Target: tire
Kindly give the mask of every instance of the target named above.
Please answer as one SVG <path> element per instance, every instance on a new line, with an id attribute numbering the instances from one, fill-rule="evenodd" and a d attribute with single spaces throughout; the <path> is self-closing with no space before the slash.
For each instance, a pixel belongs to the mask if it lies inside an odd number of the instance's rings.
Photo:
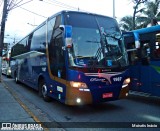
<path id="1" fill-rule="evenodd" d="M 38 86 L 39 90 L 39 96 L 43 98 L 45 100 L 43 101 L 50 102 L 51 100 L 52 99 L 48 96 L 47 95 L 47 88 L 46 84 L 44 80 L 40 80 L 38 85 L 39 87 Z"/>

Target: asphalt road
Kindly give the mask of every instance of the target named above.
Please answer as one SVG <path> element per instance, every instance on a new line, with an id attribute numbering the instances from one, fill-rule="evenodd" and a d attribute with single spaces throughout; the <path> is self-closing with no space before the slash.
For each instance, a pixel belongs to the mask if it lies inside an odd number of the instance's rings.
<path id="1" fill-rule="evenodd" d="M 22 84 L 16 84 L 13 79 L 9 78 L 7 78 L 3 76 L 3 79 L 4 83 L 12 93 L 12 94 L 20 100 L 27 112 L 29 112 L 35 120 L 35 121 L 39 122 L 51 122 L 49 125 L 56 127 L 61 127 L 57 129 L 66 130 L 76 130 L 74 129 L 84 130 L 82 127 L 86 126 L 85 130 L 119 130 L 129 130 L 127 129 L 133 130 L 134 128 L 129 128 L 121 129 L 121 124 L 124 125 L 124 123 L 128 124 L 128 122 L 133 123 L 131 124 L 137 123 L 141 125 L 146 122 L 148 123 L 153 122 L 153 124 L 157 122 L 159 122 L 160 124 L 160 99 L 158 98 L 138 96 L 136 95 L 131 95 L 131 94 L 125 99 L 103 103 L 95 105 L 75 106 L 67 106 L 55 100 L 52 100 L 54 101 L 48 103 L 38 96 L 38 92 Z M 97 124 L 97 122 L 110 125 L 112 127 L 111 125 L 117 124 L 117 128 L 111 129 L 113 128 L 100 128 L 104 126 L 104 125 Z M 160 130 L 157 128 L 145 128 L 141 127 L 143 128 L 136 128 L 138 130 Z M 72 124 L 69 126 L 75 126 L 75 128 L 67 127 L 65 127 L 66 122 L 70 122 Z M 95 127 L 96 125 L 100 127 L 93 128 L 91 129 L 92 126 Z M 86 125 L 84 124 L 87 123 Z"/>

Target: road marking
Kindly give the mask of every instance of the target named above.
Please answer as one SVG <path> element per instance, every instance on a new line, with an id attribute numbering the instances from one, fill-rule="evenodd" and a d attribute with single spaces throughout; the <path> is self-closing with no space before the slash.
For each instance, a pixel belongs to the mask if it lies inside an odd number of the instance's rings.
<path id="1" fill-rule="evenodd" d="M 17 94 L 12 91 L 6 84 L 2 81 L 3 86 L 6 88 L 15 99 L 22 107 L 31 117 L 31 119 L 32 117 L 34 121 L 38 123 L 43 123 L 37 118 L 39 117 L 36 117 L 32 111 L 18 98 Z M 43 127 L 44 131 L 49 131 L 49 129 L 45 127 Z"/>

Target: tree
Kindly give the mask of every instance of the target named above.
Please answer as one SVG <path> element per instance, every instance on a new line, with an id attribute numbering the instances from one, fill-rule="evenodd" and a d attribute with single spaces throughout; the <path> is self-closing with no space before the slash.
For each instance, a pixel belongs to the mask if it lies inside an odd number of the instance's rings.
<path id="1" fill-rule="evenodd" d="M 160 14 L 159 10 L 160 6 L 160 0 L 153 0 L 155 1 L 150 1 L 146 3 L 146 9 L 142 12 L 143 16 L 139 17 L 137 17 L 137 21 L 143 24 L 144 27 L 147 27 L 150 23 L 151 25 L 152 26 L 157 25 L 160 20 Z"/>
<path id="2" fill-rule="evenodd" d="M 139 6 L 144 3 L 148 1 L 146 0 L 132 0 L 132 1 L 134 4 L 133 10 L 134 8 L 133 16 L 126 16 L 122 18 L 120 22 L 120 26 L 125 30 L 127 31 L 137 29 L 141 27 L 139 26 L 138 25 L 138 21 L 136 20 L 137 18 L 136 14 L 143 12 L 143 10 L 146 8 L 140 8 L 139 10 Z"/>
<path id="3" fill-rule="evenodd" d="M 123 17 L 120 21 L 120 26 L 124 31 L 128 31 L 132 30 L 133 24 L 133 20 L 132 22 L 133 17 L 131 16 L 127 16 Z"/>
<path id="4" fill-rule="evenodd" d="M 133 23 L 133 28 L 134 30 L 136 25 L 135 24 L 136 17 L 136 14 L 140 12 L 143 12 L 144 8 L 142 8 L 138 10 L 139 5 L 143 3 L 147 2 L 147 0 L 132 0 L 135 5 L 134 8 L 133 17 L 133 21 L 132 19 Z"/>

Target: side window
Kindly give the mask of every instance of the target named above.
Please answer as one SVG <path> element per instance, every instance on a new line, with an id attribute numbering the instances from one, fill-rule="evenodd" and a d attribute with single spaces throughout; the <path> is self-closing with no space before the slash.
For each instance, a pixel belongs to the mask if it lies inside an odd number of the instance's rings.
<path id="1" fill-rule="evenodd" d="M 12 51 L 11 56 L 12 57 L 23 54 L 23 53 L 27 53 L 29 51 L 28 44 L 28 37 L 25 38 L 19 42 L 13 47 L 11 53 Z"/>
<path id="2" fill-rule="evenodd" d="M 28 37 L 27 37 L 21 41 L 21 43 L 23 46 L 22 52 L 25 53 L 29 52 L 28 41 Z"/>
<path id="3" fill-rule="evenodd" d="M 32 38 L 33 37 L 33 33 L 31 33 L 28 38 L 28 47 L 27 45 L 28 49 L 29 50 L 30 50 Z"/>
<path id="4" fill-rule="evenodd" d="M 141 41 L 141 61 L 142 65 L 146 66 L 149 65 L 151 56 L 151 52 L 150 41 L 149 40 L 147 41 Z"/>
<path id="5" fill-rule="evenodd" d="M 46 51 L 46 25 L 43 25 L 43 26 L 36 30 L 33 34 L 31 42 L 31 51 L 37 51 L 45 53 Z"/>
<path id="6" fill-rule="evenodd" d="M 150 48 L 149 41 L 145 41 L 147 42 L 141 42 L 142 45 L 141 50 L 141 54 L 142 58 L 145 58 L 150 57 Z"/>
<path id="7" fill-rule="evenodd" d="M 160 33 L 156 34 L 156 42 L 154 42 L 154 58 L 158 59 L 156 58 L 160 59 Z"/>
<path id="8" fill-rule="evenodd" d="M 128 43 L 128 48 L 127 46 L 128 52 L 128 54 L 129 62 L 132 66 L 133 65 L 139 60 L 138 53 L 138 51 L 135 46 L 135 43 Z"/>
<path id="9" fill-rule="evenodd" d="M 60 15 L 56 17 L 54 28 L 52 28 L 53 30 L 51 37 L 51 38 L 48 49 L 49 51 L 49 57 L 50 65 L 51 73 L 55 76 L 62 78 L 65 78 L 66 77 L 65 64 L 65 58 L 63 49 L 62 51 L 63 44 L 64 46 L 63 39 L 63 33 L 60 29 L 59 26 L 61 23 L 61 15 Z"/>
<path id="10" fill-rule="evenodd" d="M 155 42 L 154 49 L 154 57 L 156 58 L 160 58 L 160 42 Z"/>
<path id="11" fill-rule="evenodd" d="M 48 24 L 48 30 L 47 28 L 48 33 L 47 31 L 48 37 L 48 43 L 50 43 L 51 37 L 55 23 L 56 17 L 55 17 L 51 19 L 50 19 L 47 24 Z"/>

